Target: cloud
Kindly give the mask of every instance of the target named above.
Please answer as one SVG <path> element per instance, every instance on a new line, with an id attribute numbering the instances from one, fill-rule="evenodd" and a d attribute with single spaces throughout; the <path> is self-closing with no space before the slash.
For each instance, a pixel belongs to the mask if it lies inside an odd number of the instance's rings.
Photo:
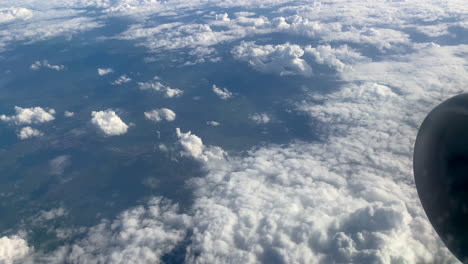
<path id="1" fill-rule="evenodd" d="M 98 68 L 97 71 L 100 76 L 103 76 L 109 74 L 113 72 L 113 69 L 111 68 Z"/>
<path id="2" fill-rule="evenodd" d="M 232 92 L 231 92 L 225 88 L 221 88 L 216 86 L 217 85 L 213 85 L 212 88 L 213 92 L 220 98 L 223 100 L 226 100 L 232 97 L 233 96 Z"/>
<path id="3" fill-rule="evenodd" d="M 64 114 L 65 117 L 73 117 L 75 113 L 70 111 L 65 111 Z"/>
<path id="4" fill-rule="evenodd" d="M 261 72 L 278 74 L 282 76 L 287 75 L 302 75 L 308 77 L 312 75 L 312 69 L 308 63 L 303 59 L 300 58 L 304 55 L 304 51 L 300 46 L 288 43 L 280 45 L 257 45 L 253 42 L 247 42 L 243 41 L 240 45 L 233 48 L 231 52 L 236 59 L 240 60 L 247 61 L 252 68 Z"/>
<path id="5" fill-rule="evenodd" d="M 7 122 L 11 122 L 17 125 L 32 124 L 37 124 L 42 123 L 49 122 L 55 119 L 54 114 L 55 116 L 55 109 L 44 109 L 40 107 L 24 108 L 19 107 L 15 106 L 16 115 L 12 116 L 0 115 L 0 119 Z"/>
<path id="6" fill-rule="evenodd" d="M 146 82 L 138 82 L 139 89 L 142 90 L 147 90 L 159 92 L 161 93 L 167 98 L 180 97 L 183 93 L 183 91 L 176 88 L 172 88 L 168 86 L 163 85 L 162 83 L 156 80 L 152 81 Z"/>
<path id="7" fill-rule="evenodd" d="M 350 48 L 346 45 L 342 45 L 336 48 L 334 48 L 329 45 L 320 45 L 316 47 L 308 46 L 304 48 L 305 53 L 311 55 L 315 58 L 315 62 L 321 64 L 325 64 L 335 69 L 339 72 L 343 72 L 346 67 L 351 67 L 350 64 L 354 64 L 360 62 L 370 61 L 370 59 L 363 56 L 359 53 Z"/>
<path id="8" fill-rule="evenodd" d="M 184 150 L 183 154 L 189 156 L 196 158 L 198 158 L 202 156 L 203 155 L 204 147 L 202 140 L 198 136 L 194 135 L 192 135 L 190 131 L 186 133 L 181 132 L 180 128 L 176 128 L 176 134 L 179 139 L 179 141 Z"/>
<path id="9" fill-rule="evenodd" d="M 115 85 L 119 85 L 130 82 L 131 80 L 132 82 L 132 79 L 128 77 L 124 74 L 125 75 L 122 75 L 117 79 L 110 84 Z"/>
<path id="10" fill-rule="evenodd" d="M 39 1 L 30 2 L 30 1 L 17 1 L 9 3 L 10 7 L 7 7 L 7 11 L 3 9 L 0 16 L 7 21 L 13 22 L 14 21 L 18 23 L 3 23 L 0 32 L 0 52 L 10 47 L 14 47 L 20 44 L 29 44 L 57 37 L 66 37 L 71 38 L 73 35 L 103 26 L 103 22 L 97 22 L 96 18 L 87 17 L 84 11 L 71 8 L 70 1 L 51 1 L 47 3 Z M 31 7 L 31 14 L 23 8 L 25 7 L 18 7 L 21 3 L 25 6 Z"/>
<path id="11" fill-rule="evenodd" d="M 223 21 L 225 22 L 230 21 L 229 15 L 226 13 L 222 13 L 224 14 L 215 14 L 215 19 L 218 20 Z"/>
<path id="12" fill-rule="evenodd" d="M 11 7 L 9 8 L 0 8 L 0 24 L 3 23 L 8 23 L 17 20 L 25 20 L 29 19 L 33 16 L 33 12 L 29 9 L 25 8 L 19 8 Z"/>
<path id="13" fill-rule="evenodd" d="M 18 132 L 17 136 L 22 140 L 28 139 L 34 137 L 39 137 L 44 135 L 44 133 L 40 132 L 40 131 L 29 126 L 25 127 L 24 127 Z"/>
<path id="14" fill-rule="evenodd" d="M 90 228 L 87 232 L 84 237 L 72 245 L 67 245 L 60 248 L 52 254 L 43 256 L 37 252 L 36 259 L 42 259 L 42 263 L 126 263 L 134 261 L 144 264 L 147 263 L 162 263 L 161 259 L 165 254 L 169 253 L 185 238 L 188 228 L 191 224 L 191 220 L 189 216 L 179 213 L 179 209 L 177 205 L 160 197 L 154 197 L 148 201 L 145 205 L 135 207 L 124 211 L 112 221 L 103 220 L 100 224 Z"/>
<path id="15" fill-rule="evenodd" d="M 11 264 L 16 263 L 20 261 L 30 253 L 30 249 L 27 244 L 27 241 L 16 235 L 10 237 L 6 236 L 0 237 L 0 263 L 7 264 Z"/>
<path id="16" fill-rule="evenodd" d="M 37 70 L 41 68 L 42 67 L 48 68 L 56 71 L 60 71 L 65 69 L 66 68 L 62 65 L 53 65 L 49 64 L 47 60 L 43 60 L 42 62 L 40 61 L 36 61 L 29 67 L 33 70 Z"/>
<path id="17" fill-rule="evenodd" d="M 214 146 L 205 147 L 201 139 L 201 138 L 193 134 L 189 131 L 185 133 L 181 132 L 180 128 L 176 128 L 176 134 L 179 139 L 179 143 L 182 147 L 183 151 L 182 150 L 181 155 L 193 158 L 202 161 L 224 159 L 226 153 L 221 148 Z"/>
<path id="18" fill-rule="evenodd" d="M 215 127 L 220 125 L 220 123 L 216 121 L 209 121 L 208 120 L 207 125 L 212 126 L 214 126 Z"/>
<path id="19" fill-rule="evenodd" d="M 49 221 L 67 215 L 67 211 L 62 207 L 58 207 L 60 208 L 57 208 L 47 211 L 42 210 L 39 214 L 37 219 L 35 220 L 44 221 Z"/>
<path id="20" fill-rule="evenodd" d="M 270 116 L 266 113 L 256 113 L 249 116 L 250 121 L 251 120 L 257 124 L 266 124 L 270 122 L 271 120 Z"/>
<path id="21" fill-rule="evenodd" d="M 150 120 L 157 122 L 164 121 L 162 120 L 169 121 L 174 121 L 176 117 L 176 114 L 171 110 L 166 108 L 162 108 L 160 109 L 155 109 L 148 112 L 144 112 L 145 117 Z"/>
<path id="22" fill-rule="evenodd" d="M 53 159 L 49 162 L 50 172 L 50 174 L 55 175 L 62 175 L 65 170 L 70 164 L 71 163 L 69 155 L 60 155 Z"/>
<path id="23" fill-rule="evenodd" d="M 128 129 L 128 125 L 123 122 L 120 118 L 114 111 L 110 110 L 106 110 L 104 111 L 93 111 L 91 115 L 92 115 L 91 123 L 97 127 L 103 133 L 108 136 L 114 136 L 126 134 Z"/>

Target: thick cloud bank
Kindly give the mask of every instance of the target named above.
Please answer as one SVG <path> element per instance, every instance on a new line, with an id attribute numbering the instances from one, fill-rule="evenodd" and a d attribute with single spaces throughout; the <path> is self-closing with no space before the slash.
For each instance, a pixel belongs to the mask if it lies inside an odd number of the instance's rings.
<path id="1" fill-rule="evenodd" d="M 105 111 L 93 111 L 91 115 L 92 115 L 91 123 L 97 127 L 103 133 L 108 136 L 114 136 L 126 134 L 128 129 L 128 125 L 122 121 L 118 115 L 113 111 L 107 110 Z"/>

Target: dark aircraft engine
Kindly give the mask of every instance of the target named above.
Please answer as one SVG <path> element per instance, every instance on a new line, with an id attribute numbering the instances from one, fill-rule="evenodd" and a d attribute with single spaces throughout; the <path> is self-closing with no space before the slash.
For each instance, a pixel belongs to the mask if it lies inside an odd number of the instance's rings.
<path id="1" fill-rule="evenodd" d="M 413 165 L 417 190 L 424 209 L 432 225 L 445 244 L 457 258 L 464 263 L 468 263 L 468 94 L 463 94 L 454 97 L 444 102 L 431 111 L 422 124 L 418 133 L 414 150 Z"/>

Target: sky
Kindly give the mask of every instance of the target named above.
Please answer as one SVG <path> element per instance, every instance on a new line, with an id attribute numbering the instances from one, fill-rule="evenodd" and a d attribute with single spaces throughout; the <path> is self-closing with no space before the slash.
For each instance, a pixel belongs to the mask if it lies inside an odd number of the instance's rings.
<path id="1" fill-rule="evenodd" d="M 341 0 L 319 1 L 259 0 L 218 1 L 152 0 L 0 0 L 0 210 L 7 213 L 0 215 L 0 263 L 405 263 L 459 263 L 445 247 L 431 226 L 419 201 L 414 182 L 412 164 L 413 147 L 418 129 L 428 112 L 444 100 L 466 91 L 468 80 L 468 8 L 463 0 L 367 1 Z"/>

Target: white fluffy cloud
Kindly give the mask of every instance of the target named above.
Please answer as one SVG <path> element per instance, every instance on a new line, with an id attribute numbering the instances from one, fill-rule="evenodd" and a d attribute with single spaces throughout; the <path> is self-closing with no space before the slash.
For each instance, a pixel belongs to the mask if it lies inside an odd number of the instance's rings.
<path id="1" fill-rule="evenodd" d="M 114 136 L 126 134 L 128 129 L 128 125 L 122 121 L 120 117 L 112 110 L 107 110 L 105 111 L 93 111 L 91 115 L 92 115 L 91 123 L 97 127 L 103 133 L 108 136 Z"/>
<path id="2" fill-rule="evenodd" d="M 232 53 L 235 58 L 240 60 L 247 61 L 251 67 L 259 71 L 267 73 L 275 73 L 281 75 L 303 75 L 307 77 L 312 75 L 312 69 L 308 63 L 303 59 L 301 58 L 304 54 L 304 50 L 300 46 L 288 43 L 280 45 L 257 45 L 253 42 L 242 42 L 240 45 L 233 48 Z"/>
<path id="3" fill-rule="evenodd" d="M 110 84 L 115 85 L 119 85 L 130 82 L 131 81 L 133 80 L 127 76 L 125 74 L 123 75 L 122 75 Z"/>
<path id="4" fill-rule="evenodd" d="M 212 146 L 206 147 L 200 137 L 193 134 L 189 131 L 185 133 L 181 132 L 180 128 L 176 128 L 176 134 L 179 139 L 179 143 L 182 147 L 183 151 L 181 153 L 182 155 L 194 158 L 198 160 L 203 161 L 223 159 L 226 154 L 220 147 Z"/>
<path id="5" fill-rule="evenodd" d="M 336 48 L 334 48 L 329 45 L 320 45 L 316 47 L 308 46 L 304 48 L 305 53 L 310 54 L 314 57 L 316 63 L 325 64 L 335 69 L 339 72 L 343 72 L 346 67 L 350 67 L 350 65 L 359 62 L 368 61 L 371 60 L 363 56 L 346 45 L 342 45 Z"/>
<path id="6" fill-rule="evenodd" d="M 109 74 L 113 72 L 113 69 L 111 68 L 99 68 L 97 69 L 98 75 L 103 76 Z"/>
<path id="7" fill-rule="evenodd" d="M 17 136 L 22 140 L 28 139 L 34 137 L 39 137 L 45 135 L 42 132 L 29 126 L 25 127 L 24 127 L 18 132 Z"/>
<path id="8" fill-rule="evenodd" d="M 54 115 L 56 113 L 54 109 L 44 109 L 40 107 L 24 108 L 15 106 L 15 110 L 16 114 L 12 116 L 0 115 L 0 120 L 8 122 L 12 122 L 17 125 L 30 124 L 37 124 L 42 123 L 49 122 L 55 119 Z"/>
<path id="9" fill-rule="evenodd" d="M 29 247 L 24 239 L 16 235 L 10 237 L 6 236 L 0 237 L 0 263 L 5 264 L 12 264 L 16 263 L 26 257 L 30 251 Z"/>
<path id="10" fill-rule="evenodd" d="M 8 8 L 0 8 L 0 24 L 2 23 L 6 23 L 11 22 L 17 20 L 25 20 L 29 19 L 33 16 L 33 12 L 29 9 L 25 8 L 19 8 L 12 7 Z"/>
<path id="11" fill-rule="evenodd" d="M 235 58 L 240 60 L 247 61 L 251 67 L 259 71 L 269 73 L 275 73 L 281 75 L 298 75 L 311 76 L 312 72 L 312 68 L 305 59 L 306 55 L 311 55 L 316 63 L 321 64 L 325 64 L 340 72 L 355 63 L 370 60 L 346 45 L 342 45 L 335 48 L 329 45 L 321 45 L 314 47 L 308 45 L 303 47 L 287 43 L 275 46 L 271 45 L 257 45 L 253 42 L 242 42 L 240 45 L 233 48 L 232 53 Z"/>
<path id="12" fill-rule="evenodd" d="M 171 110 L 166 108 L 162 108 L 160 109 L 155 109 L 148 112 L 144 112 L 145 117 L 150 120 L 157 122 L 164 121 L 162 120 L 169 121 L 174 121 L 176 118 L 176 114 Z"/>
<path id="13" fill-rule="evenodd" d="M 212 88 L 213 92 L 220 98 L 223 100 L 226 100 L 232 97 L 234 95 L 228 89 L 224 88 L 218 87 L 215 85 L 213 85 Z"/>
<path id="14" fill-rule="evenodd" d="M 158 78 L 153 81 L 143 82 L 139 82 L 138 85 L 140 90 L 147 90 L 154 91 L 162 93 L 164 97 L 169 98 L 178 97 L 182 95 L 183 91 L 179 89 L 175 88 L 172 88 L 168 86 L 163 85 L 161 82 L 155 80 L 160 79 Z"/>
<path id="15" fill-rule="evenodd" d="M 53 65 L 49 64 L 47 60 L 42 60 L 44 61 L 36 61 L 29 67 L 33 70 L 37 70 L 41 68 L 42 67 L 48 68 L 56 71 L 60 71 L 65 69 L 66 68 L 62 65 Z"/>

